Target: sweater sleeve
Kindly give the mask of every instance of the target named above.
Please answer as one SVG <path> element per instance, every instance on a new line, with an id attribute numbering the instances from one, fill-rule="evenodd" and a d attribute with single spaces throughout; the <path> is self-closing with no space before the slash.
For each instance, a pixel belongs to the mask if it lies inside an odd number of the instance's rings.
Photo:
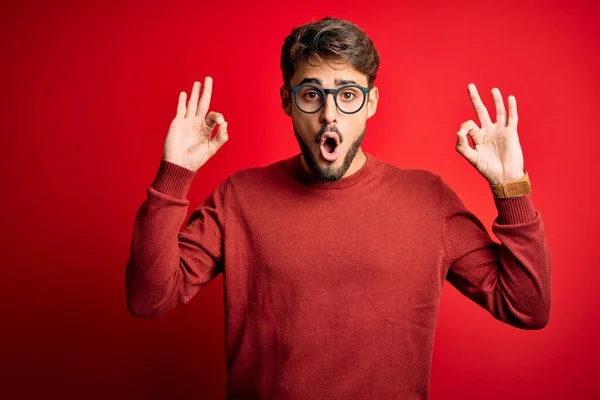
<path id="1" fill-rule="evenodd" d="M 524 329 L 541 329 L 547 325 L 550 313 L 551 293 L 551 260 L 543 222 L 540 213 L 534 208 L 530 194 L 512 198 L 494 199 L 498 214 L 492 225 L 492 230 L 499 240 L 500 244 L 493 240 L 480 220 L 468 210 L 458 196 L 446 183 L 442 181 L 443 217 L 443 231 L 447 260 L 449 267 L 446 279 L 463 294 L 490 312 L 494 318 L 516 327 Z"/>
<path id="2" fill-rule="evenodd" d="M 223 182 L 191 213 L 184 229 L 180 231 L 188 210 L 189 202 L 186 197 L 195 172 L 162 159 L 158 172 L 152 184 L 147 188 L 147 197 L 140 207 L 135 217 L 129 258 L 127 262 L 125 278 L 128 309 L 133 316 L 150 318 L 162 315 L 179 305 L 186 303 L 205 285 L 222 272 L 222 251 L 223 229 L 225 216 L 224 197 L 229 179 Z"/>

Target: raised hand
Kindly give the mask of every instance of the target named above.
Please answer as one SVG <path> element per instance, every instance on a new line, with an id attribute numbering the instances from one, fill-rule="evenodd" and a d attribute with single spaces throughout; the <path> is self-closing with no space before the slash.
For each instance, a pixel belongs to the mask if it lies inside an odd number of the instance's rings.
<path id="1" fill-rule="evenodd" d="M 508 97 L 508 119 L 500 91 L 496 87 L 491 90 L 496 110 L 496 122 L 493 123 L 473 83 L 467 85 L 470 98 L 481 125 L 481 129 L 472 119 L 461 124 L 457 136 L 456 150 L 463 156 L 492 184 L 504 183 L 521 179 L 524 175 L 524 164 L 523 155 L 518 136 L 517 129 L 518 118 L 516 100 L 512 95 Z M 467 134 L 471 137 L 475 148 L 472 148 L 468 141 Z"/>
<path id="2" fill-rule="evenodd" d="M 202 95 L 199 100 L 200 82 L 194 81 L 189 101 L 186 107 L 186 91 L 180 92 L 176 115 L 169 128 L 165 142 L 163 158 L 168 161 L 177 164 L 195 172 L 214 155 L 228 139 L 227 124 L 222 114 L 215 112 L 208 112 L 212 91 L 212 78 L 206 76 Z M 212 131 L 218 124 L 218 129 L 215 137 L 211 139 Z"/>

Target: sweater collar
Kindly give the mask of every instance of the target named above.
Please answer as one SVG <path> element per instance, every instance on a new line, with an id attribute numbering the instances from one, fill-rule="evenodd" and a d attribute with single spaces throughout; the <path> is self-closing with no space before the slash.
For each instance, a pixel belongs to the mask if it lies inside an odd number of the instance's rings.
<path id="1" fill-rule="evenodd" d="M 301 152 L 290 158 L 291 171 L 296 179 L 305 185 L 321 189 L 342 189 L 350 187 L 356 184 L 365 178 L 373 169 L 377 161 L 373 156 L 368 153 L 363 151 L 366 157 L 365 163 L 361 167 L 360 169 L 351 175 L 332 182 L 322 181 L 318 179 L 313 175 L 304 170 L 301 161 Z"/>

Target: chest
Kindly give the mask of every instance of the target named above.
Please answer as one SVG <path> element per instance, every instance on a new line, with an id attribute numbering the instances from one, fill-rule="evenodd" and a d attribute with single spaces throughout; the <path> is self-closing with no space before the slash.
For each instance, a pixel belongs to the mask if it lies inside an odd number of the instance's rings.
<path id="1" fill-rule="evenodd" d="M 251 204 L 239 208 L 236 216 L 238 236 L 244 243 L 240 246 L 251 250 L 250 258 L 244 261 L 249 265 L 248 278 L 261 281 L 266 279 L 273 284 L 288 288 L 295 292 L 309 291 L 313 293 L 318 290 L 333 293 L 339 290 L 355 289 L 360 292 L 370 287 L 392 291 L 399 287 L 412 291 L 428 290 L 432 285 L 437 287 L 439 283 L 442 252 L 440 210 L 427 204 L 403 201 L 375 204 L 364 198 L 343 202 L 328 198 L 295 198 L 293 204 L 276 197 L 269 204 L 258 209 Z"/>

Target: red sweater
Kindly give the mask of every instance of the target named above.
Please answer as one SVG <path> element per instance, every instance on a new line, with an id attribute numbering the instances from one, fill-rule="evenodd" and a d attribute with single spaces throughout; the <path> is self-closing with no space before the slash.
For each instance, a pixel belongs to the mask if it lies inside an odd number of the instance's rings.
<path id="1" fill-rule="evenodd" d="M 126 271 L 127 299 L 130 312 L 137 317 L 156 317 L 188 301 L 218 274 L 223 272 L 226 324 L 227 399 L 426 399 L 439 300 L 445 279 L 499 320 L 523 329 L 539 329 L 547 325 L 550 309 L 550 257 L 542 219 L 532 203 L 531 194 L 509 199 L 493 199 L 499 213 L 491 228 L 502 244 L 493 241 L 478 218 L 467 210 L 457 195 L 440 177 L 424 170 L 398 168 L 368 155 L 365 164 L 354 174 L 335 182 L 319 182 L 303 170 L 298 155 L 266 166 L 237 171 L 220 184 L 204 202 L 194 209 L 182 230 L 189 204 L 186 197 L 195 172 L 162 160 L 157 174 L 135 218 L 131 252 Z"/>

